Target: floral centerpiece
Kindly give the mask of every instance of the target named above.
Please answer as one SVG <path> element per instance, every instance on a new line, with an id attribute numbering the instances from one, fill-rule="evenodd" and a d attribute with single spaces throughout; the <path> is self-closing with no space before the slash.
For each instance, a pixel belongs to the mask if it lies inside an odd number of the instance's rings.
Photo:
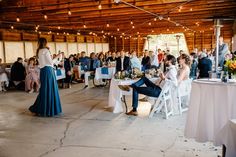
<path id="1" fill-rule="evenodd" d="M 236 79 L 236 58 L 233 58 L 231 54 L 227 54 L 225 58 L 226 60 L 224 67 L 225 70 L 228 71 L 229 74 L 231 74 L 231 78 Z"/>

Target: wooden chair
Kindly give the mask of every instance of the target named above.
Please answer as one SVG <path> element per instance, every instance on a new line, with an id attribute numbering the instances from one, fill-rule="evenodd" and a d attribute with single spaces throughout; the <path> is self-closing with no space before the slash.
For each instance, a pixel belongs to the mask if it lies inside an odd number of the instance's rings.
<path id="1" fill-rule="evenodd" d="M 172 82 L 167 80 L 164 85 L 160 94 L 159 97 L 155 98 L 157 97 L 149 97 L 149 100 L 153 100 L 154 102 L 152 104 L 151 110 L 149 116 L 149 118 L 152 118 L 154 114 L 154 113 L 158 113 L 159 112 L 163 109 L 163 110 L 165 114 L 165 118 L 168 119 L 171 114 L 172 116 L 173 112 L 173 104 L 171 95 L 171 91 L 173 86 L 173 84 Z"/>
<path id="2" fill-rule="evenodd" d="M 178 107 L 180 115 L 182 115 L 182 113 L 188 110 L 188 105 L 190 97 L 191 87 L 192 80 L 191 79 L 187 79 L 189 80 L 182 81 L 180 85 L 177 87 L 177 91 Z"/>

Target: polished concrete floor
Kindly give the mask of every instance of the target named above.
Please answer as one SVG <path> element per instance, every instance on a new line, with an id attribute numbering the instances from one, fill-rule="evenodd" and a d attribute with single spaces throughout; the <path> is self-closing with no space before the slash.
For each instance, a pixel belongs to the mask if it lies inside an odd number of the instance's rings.
<path id="1" fill-rule="evenodd" d="M 210 143 L 197 143 L 193 140 L 184 138 L 183 134 L 186 117 L 186 114 L 179 116 L 174 116 L 167 120 L 163 119 L 161 115 L 157 115 L 151 119 L 147 118 L 150 107 L 149 103 L 141 103 L 139 110 L 140 115 L 137 117 L 130 117 L 124 114 L 114 114 L 109 110 L 103 108 L 107 105 L 108 97 L 108 88 L 93 88 L 82 90 L 82 84 L 72 85 L 72 89 L 61 89 L 60 92 L 64 115 L 56 118 L 42 118 L 33 116 L 27 109 L 34 101 L 37 94 L 28 94 L 23 92 L 11 91 L 4 93 L 0 93 L 0 157 L 99 157 L 190 157 L 216 157 L 221 154 L 220 148 L 214 146 Z"/>

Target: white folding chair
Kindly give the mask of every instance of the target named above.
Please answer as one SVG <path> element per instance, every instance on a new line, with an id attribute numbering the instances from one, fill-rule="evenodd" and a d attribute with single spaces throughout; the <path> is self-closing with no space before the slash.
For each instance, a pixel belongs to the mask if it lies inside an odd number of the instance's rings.
<path id="1" fill-rule="evenodd" d="M 173 84 L 172 82 L 167 80 L 164 85 L 160 94 L 159 97 L 155 98 L 157 97 L 149 97 L 149 100 L 153 100 L 154 102 L 153 101 L 152 106 L 149 116 L 149 118 L 152 118 L 154 114 L 155 113 L 156 113 L 160 112 L 163 107 L 165 114 L 165 118 L 168 119 L 171 114 L 172 116 L 173 112 L 173 104 L 171 95 L 171 91 L 173 86 Z"/>
<path id="2" fill-rule="evenodd" d="M 191 87 L 192 80 L 191 79 L 187 79 L 189 80 L 182 81 L 177 88 L 177 92 L 178 106 L 180 115 L 182 115 L 182 113 L 188 110 L 188 105 L 190 97 Z"/>

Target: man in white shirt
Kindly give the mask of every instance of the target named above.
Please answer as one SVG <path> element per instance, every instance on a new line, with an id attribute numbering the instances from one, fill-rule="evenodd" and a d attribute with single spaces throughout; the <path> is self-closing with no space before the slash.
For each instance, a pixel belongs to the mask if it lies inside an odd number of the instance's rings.
<path id="1" fill-rule="evenodd" d="M 167 71 L 165 74 L 163 73 L 160 74 L 160 80 L 158 80 L 156 84 L 150 81 L 148 78 L 144 77 L 143 77 L 138 81 L 130 86 L 125 86 L 119 85 L 119 88 L 122 90 L 129 91 L 131 86 L 131 88 L 133 88 L 132 106 L 133 108 L 129 113 L 128 111 L 127 115 L 132 115 L 136 116 L 138 115 L 137 111 L 138 103 L 138 94 L 143 94 L 147 96 L 154 97 L 158 97 L 160 94 L 165 83 L 165 80 L 170 80 L 175 85 L 177 85 L 177 70 L 175 66 L 176 62 L 176 58 L 172 55 L 167 55 L 166 59 L 165 60 L 165 64 L 168 68 L 167 67 Z M 142 87 L 145 83 L 146 87 Z"/>

